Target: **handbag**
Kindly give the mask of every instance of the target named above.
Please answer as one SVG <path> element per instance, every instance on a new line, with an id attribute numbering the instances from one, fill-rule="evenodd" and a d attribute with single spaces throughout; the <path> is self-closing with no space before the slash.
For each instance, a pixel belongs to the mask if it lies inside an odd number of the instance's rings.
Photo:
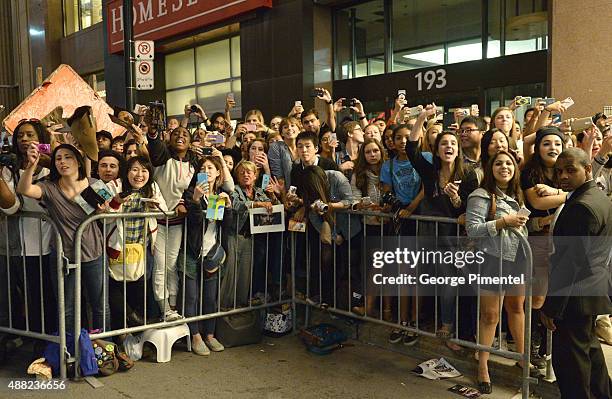
<path id="1" fill-rule="evenodd" d="M 109 267 L 110 277 L 117 281 L 124 281 L 131 282 L 139 280 L 144 275 L 145 263 L 144 245 L 140 243 L 133 243 L 129 244 L 125 244 L 125 275 L 124 272 L 124 253 L 121 251 L 116 259 L 109 258 Z"/>

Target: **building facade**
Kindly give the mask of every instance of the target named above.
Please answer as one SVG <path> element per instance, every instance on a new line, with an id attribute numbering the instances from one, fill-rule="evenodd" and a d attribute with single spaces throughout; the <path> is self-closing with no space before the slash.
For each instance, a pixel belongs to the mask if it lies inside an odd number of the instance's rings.
<path id="1" fill-rule="evenodd" d="M 606 22 L 612 14 L 612 3 L 593 0 L 578 3 L 568 0 L 370 0 L 363 1 L 320 0 L 133 0 L 134 39 L 155 41 L 154 90 L 138 90 L 136 103 L 165 100 L 169 115 L 181 115 L 186 104 L 201 103 L 209 113 L 222 110 L 227 93 L 233 92 L 238 104 L 236 116 L 251 108 L 260 108 L 268 118 L 275 114 L 285 114 L 297 99 L 307 107 L 314 105 L 309 95 L 312 87 L 325 87 L 333 91 L 334 97 L 355 97 L 361 100 L 371 115 L 390 109 L 398 89 L 404 89 L 413 104 L 433 102 L 448 108 L 478 104 L 482 113 L 488 113 L 518 95 L 536 97 L 571 95 L 577 103 L 566 116 L 579 116 L 608 104 L 606 97 L 611 79 L 607 72 L 612 55 L 595 47 L 604 42 L 611 28 Z M 0 40 L 0 99 L 10 110 L 36 86 L 36 68 L 41 67 L 45 77 L 61 63 L 69 64 L 92 84 L 110 105 L 125 105 L 125 76 L 123 56 L 123 21 L 122 0 L 10 0 L 0 5 L 0 17 L 3 22 Z"/>
<path id="2" fill-rule="evenodd" d="M 286 113 L 296 99 L 311 106 L 310 90 L 317 85 L 332 89 L 335 97 L 357 97 L 364 103 L 368 112 L 375 114 L 389 109 L 398 89 L 404 89 L 413 103 L 435 102 L 448 108 L 478 104 L 483 112 L 488 112 L 518 95 L 544 98 L 548 93 L 550 8 L 547 0 L 438 0 L 426 1 L 404 0 L 337 1 L 327 0 L 247 0 L 235 2 L 245 7 L 233 11 L 230 5 L 220 15 L 218 8 L 231 3 L 222 1 L 174 0 L 134 0 L 134 31 L 136 40 L 156 40 L 155 90 L 138 92 L 138 100 L 166 99 L 169 115 L 181 114 L 185 104 L 198 102 L 211 112 L 221 110 L 227 92 L 233 92 L 241 109 L 261 108 L 266 116 Z M 107 47 L 105 69 L 108 76 L 123 76 L 121 24 L 121 0 L 107 2 L 104 13 Z M 107 84 L 108 98 L 111 103 L 120 103 L 125 96 L 121 78 Z"/>
<path id="3" fill-rule="evenodd" d="M 0 81 L 0 103 L 9 111 L 17 105 L 38 86 L 39 82 L 47 76 L 61 64 L 68 64 L 95 87 L 104 98 L 104 39 L 102 27 L 102 0 L 7 0 L 0 2 Z"/>

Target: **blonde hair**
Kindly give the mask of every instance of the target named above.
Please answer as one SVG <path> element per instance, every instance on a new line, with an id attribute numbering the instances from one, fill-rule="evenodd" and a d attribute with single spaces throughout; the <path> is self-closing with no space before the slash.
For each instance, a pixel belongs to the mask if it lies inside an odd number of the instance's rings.
<path id="1" fill-rule="evenodd" d="M 250 161 L 246 160 L 241 160 L 234 168 L 234 172 L 237 176 L 239 172 L 238 173 L 239 168 L 249 170 L 253 172 L 257 175 L 258 171 L 256 164 Z"/>
<path id="2" fill-rule="evenodd" d="M 255 116 L 263 126 L 264 122 L 264 118 L 262 112 L 258 109 L 254 109 L 249 111 L 248 111 L 245 116 L 244 119 L 246 122 L 251 116 Z"/>

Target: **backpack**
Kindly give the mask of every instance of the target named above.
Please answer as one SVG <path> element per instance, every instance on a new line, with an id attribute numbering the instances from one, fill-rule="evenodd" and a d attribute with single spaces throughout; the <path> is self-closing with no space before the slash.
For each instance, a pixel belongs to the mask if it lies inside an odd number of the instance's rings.
<path id="1" fill-rule="evenodd" d="M 330 324 L 322 323 L 301 330 L 299 335 L 307 350 L 315 354 L 324 355 L 331 353 L 333 351 L 342 347 L 342 343 L 347 340 L 347 336 L 345 332 Z"/>

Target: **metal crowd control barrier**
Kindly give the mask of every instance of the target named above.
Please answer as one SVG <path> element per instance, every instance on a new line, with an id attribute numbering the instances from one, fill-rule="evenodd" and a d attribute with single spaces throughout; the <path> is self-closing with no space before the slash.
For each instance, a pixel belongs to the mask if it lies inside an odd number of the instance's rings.
<path id="1" fill-rule="evenodd" d="M 268 308 L 291 303 L 291 297 L 282 298 L 283 285 L 287 280 L 283 278 L 284 232 L 256 234 L 246 237 L 240 234 L 239 221 L 236 217 L 236 227 L 232 235 L 236 240 L 230 248 L 225 248 L 226 254 L 225 269 L 233 268 L 233 282 L 227 281 L 233 292 L 233 300 L 229 300 L 231 306 L 222 306 L 221 275 L 217 272 L 216 312 L 203 313 L 202 303 L 204 282 L 203 278 L 204 272 L 200 273 L 198 309 L 197 315 L 192 317 L 184 317 L 174 321 L 163 321 L 164 308 L 161 312 L 163 317 L 158 321 L 149 322 L 147 312 L 147 293 L 148 277 L 145 265 L 144 284 L 144 324 L 129 327 L 127 321 L 127 281 L 123 280 L 123 328 L 113 329 L 106 325 L 106 302 L 104 302 L 104 319 L 102 332 L 90 333 L 91 340 L 145 331 L 149 329 L 169 327 L 187 323 L 195 322 Z M 84 221 L 78 228 L 75 239 L 75 254 L 76 282 L 81 281 L 81 274 L 83 233 L 88 225 L 97 221 L 102 221 L 103 236 L 107 237 L 109 230 L 108 221 L 113 222 L 120 218 L 125 227 L 125 220 L 141 218 L 157 218 L 159 229 L 165 228 L 168 233 L 169 219 L 177 215 L 173 212 L 145 212 L 141 213 L 110 213 L 93 215 Z M 261 266 L 260 260 L 255 252 L 265 240 L 265 262 L 263 298 L 259 304 L 253 300 L 253 293 L 255 265 Z M 176 267 L 176 272 L 182 272 L 182 291 L 181 299 L 177 298 L 177 305 L 182 302 L 182 314 L 185 310 L 187 246 L 186 242 L 191 228 L 186 218 L 182 226 L 181 238 L 182 264 Z M 75 316 L 74 328 L 76 340 L 75 367 L 76 375 L 80 374 L 78 340 L 81 327 L 81 284 L 75 284 Z M 249 288 L 248 293 L 239 291 L 238 286 L 245 283 L 239 279 L 245 277 L 237 275 L 239 270 L 245 267 L 239 255 L 239 247 L 241 246 L 250 247 Z M 278 294 L 269 300 L 270 289 L 267 278 L 271 260 L 277 261 L 280 268 L 278 279 Z M 104 297 L 108 295 L 108 278 L 107 255 L 105 250 L 103 255 L 104 271 Z M 168 236 L 166 236 L 164 265 L 168 264 Z M 279 257 L 269 252 L 270 244 L 280 249 Z M 165 290 L 168 288 L 168 268 L 164 267 Z M 230 257 L 230 251 L 234 251 L 233 265 L 227 264 Z M 145 228 L 143 242 L 148 243 L 148 232 Z M 124 255 L 126 246 L 124 235 L 122 247 Z M 246 303 L 238 298 L 248 295 Z M 148 255 L 145 247 L 145 262 Z M 202 236 L 205 234 L 203 226 Z M 125 274 L 125 260 L 123 265 Z M 277 236 L 270 237 L 272 233 Z M 158 222 L 164 219 L 164 223 Z"/>
<path id="2" fill-rule="evenodd" d="M 365 285 L 363 285 L 363 295 L 366 305 L 364 315 L 359 315 L 351 311 L 351 298 L 353 290 L 351 286 L 351 253 L 350 222 L 349 220 L 348 256 L 347 275 L 348 286 L 348 310 L 337 308 L 337 276 L 336 245 L 333 245 L 333 302 L 324 307 L 330 312 L 344 316 L 419 334 L 424 336 L 435 337 L 438 330 L 438 300 L 439 294 L 436 287 L 434 319 L 435 332 L 427 331 L 419 327 L 419 316 L 420 312 L 418 290 L 414 296 L 416 303 L 416 323 L 415 327 L 400 324 L 401 318 L 399 300 L 401 294 L 398 286 L 398 300 L 397 323 L 383 320 L 383 297 L 381 285 L 380 297 L 379 318 L 371 317 L 368 314 Z M 524 354 L 501 349 L 501 337 L 503 301 L 499 301 L 499 321 L 497 325 L 499 344 L 497 348 L 478 344 L 480 340 L 480 328 L 478 320 L 480 316 L 480 287 L 478 291 L 476 315 L 476 343 L 457 338 L 459 329 L 459 310 L 458 291 L 455 297 L 455 325 L 454 338 L 447 340 L 456 344 L 479 351 L 487 352 L 518 361 L 522 361 L 524 365 L 530 365 L 532 282 L 530 278 L 526 278 L 525 297 Z M 321 249 L 322 245 L 319 240 L 319 271 L 318 275 L 319 283 L 319 301 L 307 299 L 311 292 L 311 277 L 310 270 L 313 266 L 309 251 L 308 235 L 306 238 L 306 291 L 304 299 L 296 297 L 295 277 L 296 273 L 296 240 L 292 240 L 291 247 L 292 253 L 291 262 L 293 280 L 293 299 L 294 313 L 296 303 L 306 305 L 306 311 L 305 324 L 308 325 L 308 313 L 309 307 L 321 307 L 322 296 Z M 439 217 L 414 215 L 404 220 L 413 220 L 416 224 L 416 238 L 418 243 L 420 225 L 427 223 L 435 223 L 435 235 L 438 236 L 439 224 L 455 224 L 457 237 L 460 233 L 460 228 L 457 219 Z M 379 228 L 381 244 L 384 236 L 384 219 L 392 219 L 394 215 L 368 211 L 347 211 L 350 217 L 362 217 L 362 239 L 366 240 L 366 232 L 367 218 L 379 218 Z M 514 229 L 511 229 L 512 234 L 516 235 L 526 249 L 527 267 L 524 273 L 528 276 L 532 276 L 532 252 L 527 238 Z M 522 398 L 529 398 L 529 383 L 537 383 L 537 379 L 529 377 L 529 367 L 525 366 L 522 372 Z M 364 283 L 367 278 L 365 270 L 361 269 Z M 363 245 L 362 261 L 365 261 L 365 245 Z M 371 219 L 370 226 L 374 225 Z"/>
<path id="3" fill-rule="evenodd" d="M 13 215 L 3 215 L 0 219 L 5 235 L 0 246 L 0 251 L 5 252 L 0 255 L 0 274 L 0 278 L 6 278 L 6 287 L 0 287 L 1 296 L 6 295 L 7 300 L 4 305 L 0 300 L 0 322 L 4 313 L 7 318 L 8 326 L 0 324 L 0 332 L 56 343 L 59 345 L 60 379 L 67 379 L 66 355 L 67 349 L 66 336 L 64 292 L 64 266 L 62 241 L 56 224 L 47 214 L 31 212 L 20 212 Z M 51 335 L 51 331 L 47 331 L 45 320 L 48 309 L 46 309 L 44 283 L 51 270 L 50 264 L 43 265 L 45 256 L 49 259 L 54 253 L 57 275 L 49 277 L 57 279 L 57 310 L 58 326 L 53 328 L 57 328 L 58 335 Z M 22 296 L 25 321 L 24 329 L 17 328 L 13 319 L 13 309 L 19 304 L 13 304 L 13 290 L 17 290 L 15 276 L 11 276 L 12 270 L 20 273 L 22 288 Z M 30 303 L 30 294 L 34 295 L 32 287 L 28 287 L 28 268 L 32 273 L 33 269 L 25 264 L 31 260 L 33 265 L 36 260 L 30 258 L 37 258 L 38 266 L 35 271 L 38 278 L 36 282 L 40 288 L 38 304 Z M 55 242 L 54 252 L 47 255 L 41 255 L 43 246 L 51 243 L 43 243 L 43 222 L 48 224 L 55 234 L 53 234 Z M 31 242 L 24 237 L 24 219 L 39 220 L 34 232 L 28 232 L 37 236 L 37 242 Z M 40 332 L 32 330 L 30 323 L 31 307 L 40 306 Z M 39 256 L 26 256 L 26 250 L 31 247 L 38 247 Z M 15 237 L 18 241 L 18 247 L 12 249 L 19 252 L 11 255 L 11 242 L 15 243 Z M 8 228 L 13 225 L 17 230 L 13 231 Z"/>

